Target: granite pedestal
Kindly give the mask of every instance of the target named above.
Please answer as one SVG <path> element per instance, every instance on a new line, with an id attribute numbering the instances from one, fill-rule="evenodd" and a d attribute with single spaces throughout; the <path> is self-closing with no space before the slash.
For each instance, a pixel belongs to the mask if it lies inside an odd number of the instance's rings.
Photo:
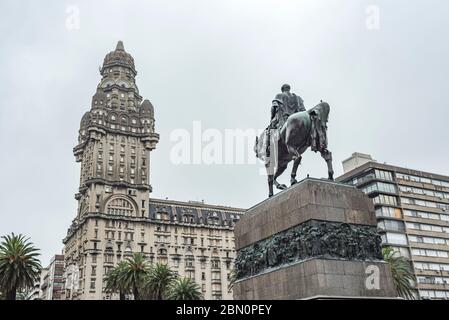
<path id="1" fill-rule="evenodd" d="M 380 249 L 380 238 L 377 232 L 377 223 L 372 200 L 355 187 L 329 181 L 308 178 L 249 209 L 235 227 L 235 233 L 237 256 L 236 262 L 237 280 L 233 286 L 234 299 L 302 299 L 325 298 L 391 298 L 396 296 L 389 267 L 382 259 Z"/>

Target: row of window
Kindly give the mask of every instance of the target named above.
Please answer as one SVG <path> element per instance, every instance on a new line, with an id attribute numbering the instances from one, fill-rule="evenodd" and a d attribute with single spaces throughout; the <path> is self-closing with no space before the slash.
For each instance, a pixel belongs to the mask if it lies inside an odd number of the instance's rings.
<path id="1" fill-rule="evenodd" d="M 433 184 L 437 186 L 449 187 L 449 182 L 435 179 L 432 179 L 410 175 L 400 173 L 396 173 L 396 177 L 400 179 L 417 182 L 431 184 Z"/>
<path id="2" fill-rule="evenodd" d="M 135 129 L 137 128 L 131 128 L 131 132 L 136 133 L 150 133 L 151 131 L 151 129 L 149 128 Z M 127 131 L 128 129 L 126 127 L 122 126 L 116 126 L 115 124 L 111 124 L 110 127 L 110 128 L 115 130 L 116 129 L 120 129 L 122 131 Z M 101 121 L 102 120 L 98 121 L 101 122 Z M 99 124 L 101 124 L 100 122 Z"/>
<path id="3" fill-rule="evenodd" d="M 404 209 L 403 211 L 405 216 L 415 217 L 429 219 L 436 220 L 449 221 L 449 215 L 447 214 L 443 214 L 433 213 L 421 211 Z"/>
<path id="4" fill-rule="evenodd" d="M 408 193 L 412 193 L 429 196 L 433 197 L 437 197 L 441 199 L 446 198 L 444 199 L 449 199 L 449 193 L 419 188 L 406 186 L 401 186 L 399 187 L 400 191 Z"/>
<path id="5" fill-rule="evenodd" d="M 402 203 L 407 204 L 421 206 L 429 207 L 434 208 L 438 208 L 446 210 L 449 210 L 449 204 L 442 203 L 431 201 L 427 201 L 418 199 L 403 197 L 401 197 L 401 199 Z"/>
<path id="6" fill-rule="evenodd" d="M 426 224 L 414 222 L 406 222 L 406 224 L 407 228 L 412 229 L 424 231 L 441 232 L 449 233 L 449 227 L 438 226 L 436 225 Z"/>
<path id="7" fill-rule="evenodd" d="M 432 244 L 436 244 L 449 245 L 449 239 L 435 237 L 419 236 L 410 235 L 409 238 L 410 241 L 414 242 Z"/>
<path id="8" fill-rule="evenodd" d="M 449 264 L 434 263 L 420 262 L 415 262 L 414 265 L 415 268 L 421 270 L 425 270 L 444 271 L 449 271 Z"/>
<path id="9" fill-rule="evenodd" d="M 110 143 L 109 146 L 109 150 L 113 152 L 115 148 L 115 144 L 114 143 Z M 126 145 L 122 144 L 120 146 L 120 152 L 123 153 L 125 152 Z M 136 148 L 135 146 L 131 146 L 131 154 L 135 154 L 136 152 Z M 100 142 L 98 146 L 99 150 L 102 150 L 103 148 L 103 143 Z M 142 155 L 146 156 L 146 152 L 145 149 L 142 149 Z"/>
<path id="10" fill-rule="evenodd" d="M 376 179 L 380 179 L 390 181 L 394 181 L 393 177 L 391 172 L 377 169 L 374 170 L 374 171 L 367 174 L 361 177 L 356 177 L 349 181 L 350 184 L 354 185 L 358 185 L 371 180 Z"/>
<path id="11" fill-rule="evenodd" d="M 435 290 L 419 290 L 420 296 L 423 298 L 428 298 L 428 299 L 432 298 L 449 299 L 449 291 Z"/>
<path id="12" fill-rule="evenodd" d="M 449 256 L 447 251 L 438 250 L 426 249 L 417 248 L 413 248 L 412 250 L 412 254 L 415 255 L 420 256 L 435 257 L 448 258 Z"/>
<path id="13" fill-rule="evenodd" d="M 135 156 L 131 156 L 130 159 L 130 163 L 131 165 L 135 165 L 136 163 L 136 158 Z M 110 153 L 109 156 L 109 162 L 114 162 L 114 153 Z M 125 157 L 124 155 L 120 155 L 120 160 L 119 158 L 120 163 L 125 163 Z M 103 156 L 102 152 L 99 152 L 98 155 L 98 159 L 100 162 L 103 158 Z M 142 166 L 146 166 L 146 159 L 144 156 L 142 159 Z M 125 150 L 121 151 L 124 152 L 124 151 Z"/>
<path id="14" fill-rule="evenodd" d="M 198 220 L 200 224 L 203 224 L 205 220 L 208 225 L 221 225 L 221 221 L 220 218 L 216 217 L 208 217 L 205 219 L 201 216 Z M 170 218 L 168 213 L 166 212 L 157 212 L 154 217 L 158 220 L 169 220 Z M 189 215 L 183 215 L 182 218 L 182 222 L 189 223 L 195 223 L 196 221 L 195 216 Z M 230 225 L 234 225 L 237 219 L 238 221 L 240 216 L 236 215 L 235 216 L 231 214 L 230 217 L 231 220 L 229 221 Z M 178 215 L 174 215 L 174 220 L 176 220 Z M 229 224 L 228 223 L 225 218 L 224 222 L 225 224 Z"/>
<path id="15" fill-rule="evenodd" d="M 426 276 L 418 276 L 417 279 L 418 283 L 425 284 L 449 284 L 449 277 L 444 277 Z"/>

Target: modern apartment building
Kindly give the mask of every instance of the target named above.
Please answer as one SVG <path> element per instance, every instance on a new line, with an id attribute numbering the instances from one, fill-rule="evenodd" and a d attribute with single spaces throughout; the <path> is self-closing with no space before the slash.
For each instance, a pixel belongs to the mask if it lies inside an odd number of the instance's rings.
<path id="1" fill-rule="evenodd" d="M 379 229 L 385 246 L 391 246 L 404 256 L 411 260 L 417 279 L 417 287 L 420 299 L 449 299 L 449 176 L 425 172 L 379 163 L 374 160 L 367 160 L 364 154 L 354 153 L 350 158 L 344 161 L 345 174 L 337 178 L 337 181 L 351 184 L 362 190 L 373 200 Z"/>

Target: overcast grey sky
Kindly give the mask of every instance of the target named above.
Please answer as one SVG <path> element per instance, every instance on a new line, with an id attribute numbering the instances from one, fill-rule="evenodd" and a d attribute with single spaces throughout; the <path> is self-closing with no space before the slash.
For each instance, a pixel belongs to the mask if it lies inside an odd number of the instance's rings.
<path id="1" fill-rule="evenodd" d="M 267 197 L 266 177 L 259 175 L 259 167 L 254 165 L 174 165 L 168 160 L 172 143 L 169 139 L 170 132 L 178 127 L 192 131 L 192 121 L 201 120 L 203 128 L 230 129 L 264 128 L 268 123 L 271 101 L 284 82 L 291 83 L 293 92 L 302 96 L 307 107 L 314 106 L 321 98 L 331 104 L 328 136 L 337 176 L 342 173 L 341 161 L 355 151 L 370 153 L 376 160 L 416 169 L 449 175 L 448 121 L 449 29 L 449 1 L 374 0 L 246 1 L 190 1 L 45 1 L 0 1 L 0 26 L 1 42 L 0 59 L 0 144 L 1 148 L 0 235 L 12 232 L 27 234 L 42 251 L 44 264 L 64 247 L 61 241 L 76 212 L 77 204 L 74 196 L 79 185 L 79 166 L 71 153 L 76 144 L 80 118 L 87 111 L 100 78 L 98 70 L 106 53 L 114 49 L 118 40 L 124 40 L 125 49 L 133 55 L 138 73 L 137 84 L 143 97 L 149 99 L 155 107 L 156 129 L 161 136 L 157 149 L 151 154 L 151 183 L 154 189 L 153 197 L 181 200 L 204 200 L 208 203 L 249 207 Z M 308 151 L 299 170 L 299 179 L 308 174 L 317 177 L 326 176 L 326 165 L 319 156 Z M 67 18 L 79 9 L 79 29 L 67 28 Z M 372 12 L 370 4 L 379 9 L 379 28 L 372 29 Z M 288 182 L 287 174 L 281 181 Z"/>

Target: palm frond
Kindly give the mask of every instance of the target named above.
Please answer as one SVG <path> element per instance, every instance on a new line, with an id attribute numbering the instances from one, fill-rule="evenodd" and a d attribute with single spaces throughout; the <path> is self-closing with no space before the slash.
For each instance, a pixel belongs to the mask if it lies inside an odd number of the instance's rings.
<path id="1" fill-rule="evenodd" d="M 409 260 L 402 256 L 400 256 L 398 251 L 394 251 L 392 247 L 384 247 L 382 250 L 382 254 L 384 259 L 389 265 L 393 279 L 393 282 L 398 296 L 402 297 L 406 299 L 415 299 L 416 290 L 414 286 L 416 282 L 416 278 L 413 271 L 412 266 Z"/>

